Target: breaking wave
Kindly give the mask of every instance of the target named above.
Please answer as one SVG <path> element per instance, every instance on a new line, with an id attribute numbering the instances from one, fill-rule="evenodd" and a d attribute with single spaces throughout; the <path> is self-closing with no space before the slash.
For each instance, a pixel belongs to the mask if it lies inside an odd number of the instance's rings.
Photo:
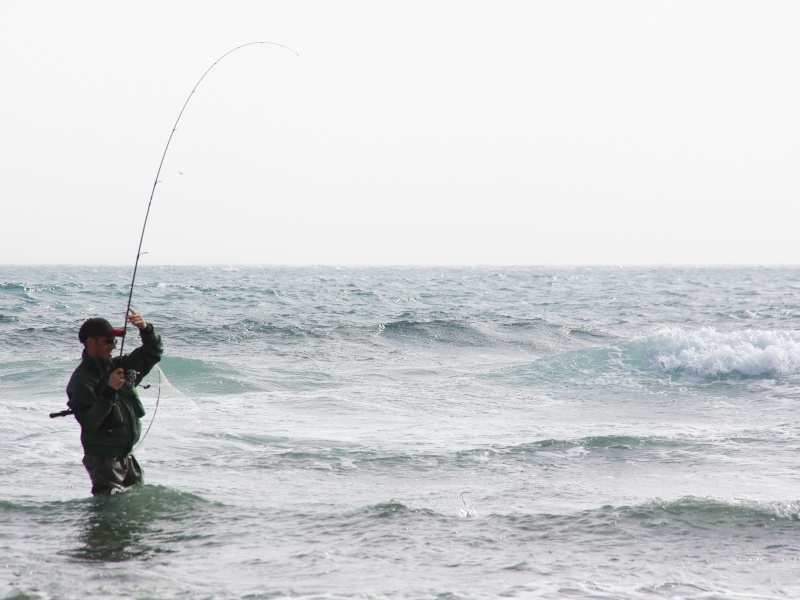
<path id="1" fill-rule="evenodd" d="M 724 376 L 737 374 L 750 377 L 767 376 L 788 376 L 800 374 L 800 331 L 767 331 L 751 330 L 735 332 L 719 332 L 712 328 L 705 328 L 695 331 L 686 331 L 680 328 L 665 328 L 650 340 L 649 356 L 652 362 L 663 370 L 688 372 L 703 376 Z"/>

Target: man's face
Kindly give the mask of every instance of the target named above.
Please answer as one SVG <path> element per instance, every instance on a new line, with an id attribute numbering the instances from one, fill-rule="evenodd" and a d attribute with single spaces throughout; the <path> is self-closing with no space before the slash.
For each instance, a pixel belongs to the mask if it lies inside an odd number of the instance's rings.
<path id="1" fill-rule="evenodd" d="M 111 360 L 112 355 L 116 345 L 116 339 L 111 336 L 94 336 L 87 339 L 86 347 L 89 355 L 95 358 L 102 358 L 106 360 Z"/>

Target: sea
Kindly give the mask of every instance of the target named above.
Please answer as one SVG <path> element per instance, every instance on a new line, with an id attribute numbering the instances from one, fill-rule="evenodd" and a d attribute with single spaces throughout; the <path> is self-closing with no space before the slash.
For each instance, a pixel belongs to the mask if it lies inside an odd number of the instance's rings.
<path id="1" fill-rule="evenodd" d="M 131 286 L 131 266 L 0 266 L 0 600 L 433 599 L 800 599 L 800 267 L 353 267 L 139 266 L 131 303 L 164 337 L 165 357 L 140 389 L 147 413 L 135 455 L 145 470 L 146 483 L 110 497 L 91 497 L 75 417 L 48 417 L 66 407 L 65 386 L 82 353 L 76 332 L 86 317 L 102 316 L 121 327 Z M 138 347 L 138 336 L 129 330 L 124 352 Z"/>

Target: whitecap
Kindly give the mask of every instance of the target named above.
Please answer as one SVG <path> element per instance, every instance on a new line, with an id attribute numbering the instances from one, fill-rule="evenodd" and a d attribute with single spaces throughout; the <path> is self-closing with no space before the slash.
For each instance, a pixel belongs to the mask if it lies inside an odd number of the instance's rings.
<path id="1" fill-rule="evenodd" d="M 683 370 L 705 376 L 739 374 L 747 376 L 784 376 L 800 374 L 800 331 L 777 331 L 749 330 L 734 332 L 719 332 L 712 328 L 703 328 L 696 331 L 687 331 L 680 328 L 663 328 L 651 341 L 650 357 L 654 364 L 665 370 Z"/>

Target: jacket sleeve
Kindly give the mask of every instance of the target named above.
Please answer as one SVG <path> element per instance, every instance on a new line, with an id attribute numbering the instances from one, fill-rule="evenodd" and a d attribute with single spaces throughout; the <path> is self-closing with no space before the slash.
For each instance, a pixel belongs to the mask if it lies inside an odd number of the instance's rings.
<path id="1" fill-rule="evenodd" d="M 83 377 L 76 377 L 70 383 L 67 389 L 69 399 L 67 404 L 74 411 L 76 418 L 83 428 L 93 431 L 99 430 L 111 412 L 120 410 L 115 406 L 116 396 L 116 391 L 106 384 L 99 384 L 101 387 L 99 392 L 95 392 L 95 386 L 89 378 Z"/>
<path id="2" fill-rule="evenodd" d="M 163 346 L 160 335 L 154 330 L 153 325 L 148 323 L 147 327 L 139 332 L 142 340 L 142 345 L 123 358 L 122 365 L 124 369 L 135 369 L 139 374 L 137 384 L 159 362 L 163 354 Z"/>

